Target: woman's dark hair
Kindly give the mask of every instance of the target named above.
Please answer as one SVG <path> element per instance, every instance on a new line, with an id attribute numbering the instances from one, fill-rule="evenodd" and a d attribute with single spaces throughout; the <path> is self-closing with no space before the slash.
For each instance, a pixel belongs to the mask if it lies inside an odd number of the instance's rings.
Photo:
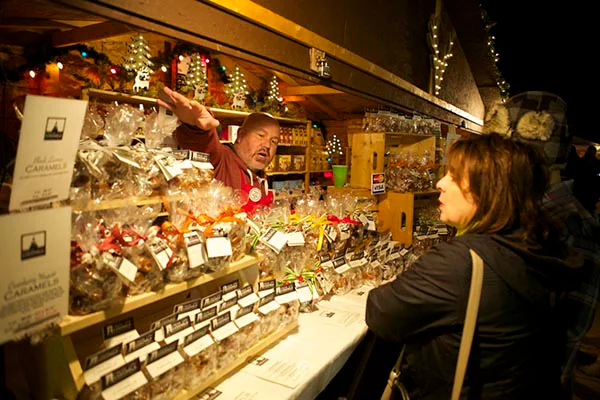
<path id="1" fill-rule="evenodd" d="M 464 193 L 470 193 L 476 205 L 476 212 L 464 232 L 492 234 L 512 232 L 520 228 L 523 232 L 522 237 L 526 242 L 542 244 L 554 230 L 542 208 L 543 197 L 549 185 L 549 166 L 545 156 L 541 151 L 529 144 L 510 139 L 495 133 L 487 135 L 474 135 L 466 139 L 459 139 L 450 146 L 447 155 L 448 171 Z"/>

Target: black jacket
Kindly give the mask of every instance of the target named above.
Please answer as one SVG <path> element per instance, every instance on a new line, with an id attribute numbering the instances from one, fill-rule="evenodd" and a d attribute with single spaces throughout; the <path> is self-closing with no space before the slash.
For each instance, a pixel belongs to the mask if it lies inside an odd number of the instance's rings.
<path id="1" fill-rule="evenodd" d="M 408 385 L 415 389 L 414 397 L 424 399 L 449 399 L 451 390 L 465 315 L 471 274 L 470 247 L 484 259 L 484 279 L 477 326 L 462 397 L 478 399 L 548 399 L 557 397 L 559 387 L 560 365 L 564 343 L 564 327 L 558 315 L 560 293 L 568 288 L 573 274 L 569 264 L 549 254 L 555 251 L 529 248 L 521 243 L 517 236 L 494 236 L 469 234 L 435 246 L 429 250 L 406 271 L 393 281 L 371 291 L 367 300 L 366 318 L 367 326 L 377 335 L 387 340 L 406 343 L 408 369 L 402 374 Z"/>

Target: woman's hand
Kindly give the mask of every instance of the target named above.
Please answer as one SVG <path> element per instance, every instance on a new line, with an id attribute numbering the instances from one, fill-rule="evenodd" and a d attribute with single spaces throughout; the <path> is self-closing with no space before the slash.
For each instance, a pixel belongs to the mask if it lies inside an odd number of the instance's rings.
<path id="1" fill-rule="evenodd" d="M 215 128 L 219 125 L 219 121 L 212 116 L 206 107 L 195 101 L 191 101 L 184 96 L 164 86 L 162 93 L 159 94 L 158 105 L 171 111 L 178 117 L 181 122 L 197 127 L 203 130 L 209 130 Z"/>

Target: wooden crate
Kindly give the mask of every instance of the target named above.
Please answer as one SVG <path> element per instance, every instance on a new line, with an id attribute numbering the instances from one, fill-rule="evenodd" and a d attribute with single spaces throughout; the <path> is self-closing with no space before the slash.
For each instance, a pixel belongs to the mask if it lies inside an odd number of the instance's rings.
<path id="1" fill-rule="evenodd" d="M 381 196 L 379 204 L 379 218 L 382 231 L 390 231 L 392 234 L 392 239 L 406 246 L 412 245 L 413 220 L 414 212 L 414 193 L 403 193 L 389 192 Z"/>
<path id="2" fill-rule="evenodd" d="M 352 146 L 350 170 L 350 186 L 357 188 L 371 188 L 371 174 L 384 172 L 385 144 L 386 135 L 383 133 L 356 133 L 352 135 Z"/>
<path id="3" fill-rule="evenodd" d="M 413 239 L 413 231 L 415 223 L 415 208 L 437 200 L 439 192 L 435 190 L 412 193 L 405 193 L 389 192 L 381 196 L 378 206 L 379 210 L 380 231 L 390 231 L 392 235 L 392 239 L 406 246 L 412 245 Z"/>

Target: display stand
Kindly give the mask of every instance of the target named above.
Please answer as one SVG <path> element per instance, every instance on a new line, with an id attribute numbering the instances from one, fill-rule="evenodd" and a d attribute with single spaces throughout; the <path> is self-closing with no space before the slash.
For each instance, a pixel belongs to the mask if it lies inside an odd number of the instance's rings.
<path id="1" fill-rule="evenodd" d="M 274 345 L 289 334 L 297 330 L 298 326 L 297 321 L 270 334 L 248 349 L 242 352 L 233 364 L 221 370 L 219 370 L 201 385 L 193 389 L 181 391 L 173 400 L 186 400 L 194 398 L 208 388 L 215 386 L 237 371 L 253 359 Z"/>
<path id="2" fill-rule="evenodd" d="M 43 399 L 55 398 L 76 399 L 85 385 L 82 365 L 87 357 L 99 350 L 102 342 L 101 325 L 134 316 L 135 325 L 138 332 L 144 332 L 148 330 L 152 322 L 170 314 L 175 305 L 190 299 L 206 295 L 215 291 L 227 280 L 240 279 L 240 283 L 255 283 L 257 276 L 257 267 L 260 257 L 246 255 L 240 260 L 232 263 L 225 269 L 212 273 L 207 273 L 195 279 L 185 282 L 169 284 L 158 292 L 145 293 L 127 298 L 122 306 L 82 316 L 66 316 L 60 325 L 60 333 L 51 337 L 36 348 L 28 365 L 23 366 L 30 378 L 30 387 L 33 397 Z M 249 349 L 243 352 L 234 363 L 225 369 L 220 371 L 196 390 L 181 393 L 177 398 L 186 399 L 191 398 L 206 388 L 217 383 L 244 365 L 247 361 L 272 345 L 297 327 L 297 322 L 263 338 Z"/>

